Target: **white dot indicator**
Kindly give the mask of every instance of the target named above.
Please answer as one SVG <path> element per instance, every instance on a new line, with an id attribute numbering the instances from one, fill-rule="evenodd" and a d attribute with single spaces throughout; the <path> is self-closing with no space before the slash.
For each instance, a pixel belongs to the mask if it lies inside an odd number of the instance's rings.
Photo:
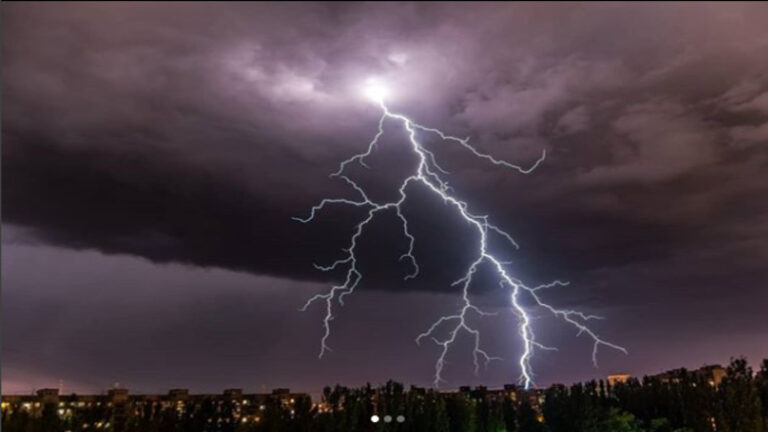
<path id="1" fill-rule="evenodd" d="M 399 415 L 396 417 L 396 421 L 399 423 L 403 423 L 405 421 L 405 417 L 403 415 Z"/>
<path id="2" fill-rule="evenodd" d="M 388 415 L 385 415 L 384 418 L 384 422 L 386 423 L 390 423 L 392 420 L 392 416 Z"/>
<path id="3" fill-rule="evenodd" d="M 371 416 L 371 422 L 376 423 L 380 422 L 379 421 L 379 417 L 378 415 L 375 415 Z"/>

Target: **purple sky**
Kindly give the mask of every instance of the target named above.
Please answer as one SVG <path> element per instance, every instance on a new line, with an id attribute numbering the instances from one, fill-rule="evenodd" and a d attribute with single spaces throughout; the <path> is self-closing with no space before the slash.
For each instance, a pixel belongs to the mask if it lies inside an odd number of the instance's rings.
<path id="1" fill-rule="evenodd" d="M 333 321 L 332 352 L 317 360 L 323 307 L 297 311 L 306 299 L 343 276 L 315 271 L 311 265 L 337 259 L 361 213 L 334 208 L 307 226 L 290 220 L 324 197 L 353 197 L 342 181 L 327 178 L 341 160 L 363 149 L 376 130 L 377 108 L 359 96 L 361 83 L 373 76 L 389 83 L 392 109 L 471 141 L 485 152 L 526 165 L 546 149 L 549 157 L 538 170 L 527 176 L 486 164 L 449 143 L 431 143 L 458 195 L 517 238 L 519 252 L 492 246 L 511 260 L 515 275 L 532 284 L 565 278 L 573 284 L 547 293 L 550 302 L 606 317 L 593 327 L 602 335 L 629 348 L 629 356 L 602 349 L 599 370 L 591 365 L 589 340 L 534 310 L 540 340 L 561 350 L 537 355 L 533 364 L 539 385 L 598 377 L 622 370 L 636 375 L 729 360 L 729 356 L 768 357 L 768 108 L 768 6 L 761 4 L 452 4 L 2 3 L 2 388 L 8 394 L 64 383 L 64 391 L 99 391 L 117 382 L 135 392 L 155 392 L 181 386 L 199 392 L 238 387 L 256 391 L 282 386 L 313 392 L 335 382 L 353 385 L 392 379 L 429 386 L 439 347 L 412 341 L 440 315 L 454 311 L 459 303 L 453 281 L 474 241 L 441 204 L 416 191 L 405 209 L 412 221 L 422 273 L 417 280 L 401 281 L 408 268 L 397 260 L 406 245 L 396 220 L 383 220 L 361 240 L 364 280 Z M 504 358 L 474 377 L 468 337 L 452 350 L 445 371 L 446 385 L 515 383 L 520 345 L 507 298 L 488 277 L 471 288 L 478 305 L 500 314 L 480 320 L 486 351 Z M 406 167 L 402 131 L 392 127 L 370 167 L 350 171 L 374 195 L 386 198 Z"/>

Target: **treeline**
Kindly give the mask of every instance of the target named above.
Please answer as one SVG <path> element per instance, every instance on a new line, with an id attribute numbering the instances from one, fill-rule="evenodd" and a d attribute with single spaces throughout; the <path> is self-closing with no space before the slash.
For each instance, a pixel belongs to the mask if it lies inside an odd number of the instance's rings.
<path id="1" fill-rule="evenodd" d="M 42 432 L 106 430 L 137 432 L 364 432 L 385 431 L 408 432 L 768 432 L 768 360 L 763 360 L 759 372 L 753 373 L 744 358 L 732 360 L 718 386 L 701 374 L 680 369 L 662 377 L 646 377 L 641 380 L 631 379 L 612 387 L 603 381 L 593 381 L 569 386 L 555 385 L 541 392 L 475 390 L 450 394 L 414 388 L 407 390 L 399 383 L 391 382 L 377 388 L 367 386 L 355 389 L 338 386 L 324 389 L 324 404 L 314 407 L 308 397 L 299 397 L 290 404 L 278 398 L 268 399 L 256 414 L 250 416 L 232 401 L 223 401 L 212 398 L 182 407 L 151 405 L 132 407 L 120 414 L 108 407 L 79 410 L 67 418 L 59 418 L 55 407 L 44 408 L 41 414 L 33 415 L 23 411 L 3 412 L 2 430 L 8 432 Z M 370 421 L 375 413 L 383 419 L 375 424 Z M 394 419 L 389 424 L 382 421 L 387 413 Z M 399 414 L 406 418 L 401 424 L 394 420 Z"/>
<path id="2" fill-rule="evenodd" d="M 756 375 L 743 358 L 732 360 L 722 381 L 716 386 L 712 384 L 709 377 L 682 369 L 667 374 L 663 377 L 646 377 L 641 380 L 633 379 L 610 388 L 602 381 L 574 385 L 569 387 L 553 386 L 546 390 L 543 411 L 546 426 L 542 430 L 555 432 L 768 432 L 768 360 L 763 360 L 760 370 Z"/>

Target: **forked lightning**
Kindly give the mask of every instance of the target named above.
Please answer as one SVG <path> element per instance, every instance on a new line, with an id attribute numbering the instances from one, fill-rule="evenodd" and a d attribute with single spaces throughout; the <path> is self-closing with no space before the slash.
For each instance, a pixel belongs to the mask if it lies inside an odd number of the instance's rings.
<path id="1" fill-rule="evenodd" d="M 480 332 L 468 322 L 470 315 L 485 316 L 490 314 L 479 309 L 470 301 L 469 290 L 475 274 L 481 265 L 490 265 L 497 275 L 501 287 L 509 290 L 512 308 L 519 318 L 517 330 L 522 344 L 522 353 L 518 361 L 521 372 L 520 380 L 526 389 L 534 385 L 531 360 L 535 350 L 556 350 L 538 342 L 532 326 L 531 318 L 521 302 L 526 295 L 534 305 L 575 327 L 579 335 L 586 334 L 593 342 L 592 361 L 597 366 L 597 349 L 602 345 L 627 353 L 625 348 L 604 340 L 586 325 L 588 321 L 601 318 L 572 310 L 558 309 L 544 302 L 539 294 L 541 290 L 558 286 L 566 286 L 567 282 L 556 281 L 543 285 L 530 287 L 510 275 L 505 263 L 488 250 L 488 236 L 497 236 L 516 248 L 517 244 L 509 234 L 490 222 L 487 216 L 471 213 L 467 203 L 451 195 L 451 189 L 443 178 L 447 173 L 438 163 L 434 153 L 423 146 L 417 139 L 417 132 L 436 135 L 444 142 L 453 142 L 463 147 L 477 157 L 499 166 L 527 174 L 533 171 L 546 158 L 546 151 L 529 167 L 522 167 L 481 152 L 469 143 L 469 139 L 450 136 L 436 129 L 423 126 L 400 114 L 391 112 L 384 102 L 385 92 L 380 87 L 369 91 L 369 95 L 382 109 L 377 132 L 364 151 L 341 162 L 337 171 L 330 175 L 344 180 L 359 195 L 357 199 L 327 198 L 311 208 L 308 218 L 293 218 L 307 224 L 326 206 L 338 204 L 368 209 L 366 217 L 356 225 L 348 247 L 341 258 L 326 266 L 314 265 L 324 272 L 346 267 L 346 275 L 343 284 L 332 286 L 328 292 L 312 296 L 300 310 L 305 310 L 316 301 L 325 303 L 324 333 L 321 339 L 319 358 L 329 351 L 327 343 L 330 333 L 330 323 L 334 316 L 334 305 L 336 301 L 343 306 L 345 296 L 353 293 L 363 277 L 358 268 L 356 253 L 358 242 L 366 227 L 377 215 L 391 211 L 401 220 L 403 234 L 408 242 L 408 249 L 399 259 L 409 262 L 411 269 L 404 279 L 416 278 L 420 270 L 413 252 L 416 239 L 410 230 L 407 219 L 402 211 L 402 206 L 408 197 L 407 190 L 419 184 L 440 197 L 448 207 L 457 212 L 477 233 L 476 255 L 463 277 L 451 284 L 461 289 L 461 308 L 454 314 L 441 317 L 415 339 L 417 343 L 429 338 L 441 348 L 436 362 L 433 382 L 436 387 L 443 381 L 442 375 L 448 351 L 462 331 L 473 339 L 474 370 L 477 374 L 481 365 L 500 358 L 488 354 L 481 346 Z M 414 172 L 400 184 L 398 200 L 387 202 L 377 202 L 369 198 L 364 189 L 344 173 L 347 166 L 355 162 L 367 168 L 366 159 L 371 156 L 384 132 L 387 119 L 402 124 L 408 135 L 411 149 L 418 159 L 418 164 Z M 438 333 L 448 335 L 441 338 Z"/>

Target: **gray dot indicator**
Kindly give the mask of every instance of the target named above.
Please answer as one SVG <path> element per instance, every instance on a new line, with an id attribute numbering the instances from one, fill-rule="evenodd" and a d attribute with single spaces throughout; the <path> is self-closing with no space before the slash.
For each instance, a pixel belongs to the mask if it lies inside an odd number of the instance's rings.
<path id="1" fill-rule="evenodd" d="M 385 423 L 390 423 L 392 420 L 392 416 L 388 415 L 385 415 L 384 418 L 383 417 Z"/>
<path id="2" fill-rule="evenodd" d="M 405 417 L 403 415 L 399 415 L 396 417 L 396 421 L 399 423 L 403 423 L 405 421 Z"/>

